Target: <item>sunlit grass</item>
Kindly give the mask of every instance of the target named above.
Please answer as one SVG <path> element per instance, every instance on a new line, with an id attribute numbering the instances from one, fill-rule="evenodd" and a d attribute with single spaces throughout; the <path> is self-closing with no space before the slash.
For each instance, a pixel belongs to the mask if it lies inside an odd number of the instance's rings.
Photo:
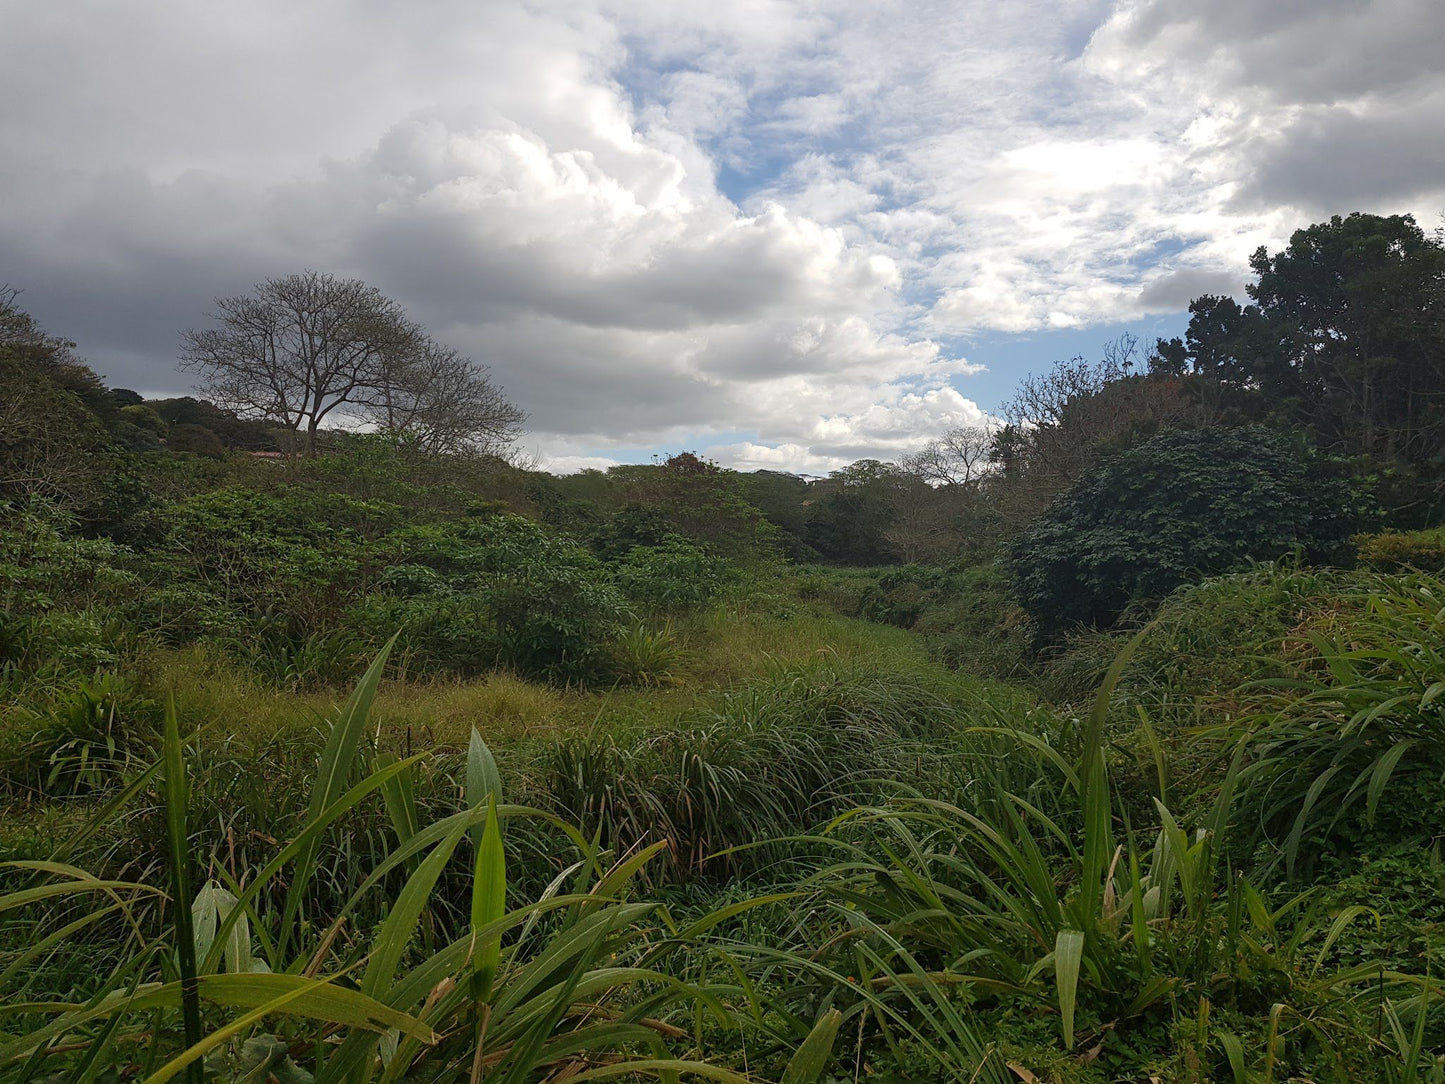
<path id="1" fill-rule="evenodd" d="M 902 669 L 931 668 L 921 643 L 901 630 L 813 611 L 783 616 L 734 607 L 679 621 L 674 630 L 681 647 L 670 684 L 650 687 L 554 687 L 499 670 L 475 679 L 388 680 L 381 685 L 372 716 L 385 745 L 461 747 L 474 727 L 492 743 L 559 735 L 613 720 L 644 730 L 672 724 L 695 707 L 708 690 L 763 676 L 774 666 L 813 659 L 862 660 Z M 156 654 L 149 685 L 172 692 L 183 714 L 194 719 L 225 719 L 231 738 L 263 740 L 298 729 L 309 729 L 325 718 L 337 698 L 334 690 L 296 691 L 277 689 L 215 650 L 195 647 Z"/>

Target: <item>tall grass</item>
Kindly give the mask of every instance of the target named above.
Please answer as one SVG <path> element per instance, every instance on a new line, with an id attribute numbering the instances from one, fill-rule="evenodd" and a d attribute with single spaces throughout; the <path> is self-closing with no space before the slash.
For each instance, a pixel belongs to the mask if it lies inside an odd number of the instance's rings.
<path id="1" fill-rule="evenodd" d="M 1397 576 L 1382 580 L 1360 614 L 1343 623 L 1326 618 L 1301 631 L 1291 675 L 1256 682 L 1247 689 L 1255 706 L 1230 729 L 1250 735 L 1254 752 L 1243 781 L 1245 799 L 1256 832 L 1290 871 L 1339 840 L 1341 832 L 1360 821 L 1373 826 L 1383 812 L 1395 827 L 1419 828 L 1409 800 L 1385 803 L 1386 794 L 1418 794 L 1445 776 L 1445 598 L 1437 580 Z"/>
<path id="2" fill-rule="evenodd" d="M 1150 1064 L 1170 1080 L 1281 1080 L 1294 1071 L 1324 1073 L 1331 1080 L 1419 1061 L 1420 1042 L 1402 1043 L 1397 1032 L 1370 1037 L 1368 1020 L 1383 1021 L 1395 1005 L 1417 1004 L 1424 1019 L 1433 982 L 1368 964 L 1337 972 L 1325 966 L 1334 945 L 1353 926 L 1373 920 L 1359 902 L 1328 915 L 1312 907 L 1309 891 L 1274 900 L 1227 857 L 1236 796 L 1247 781 L 1248 744 L 1239 744 L 1210 804 L 1191 831 L 1156 797 L 1152 824 L 1135 826 L 1114 794 L 1105 753 L 1109 697 L 1131 653 L 1127 648 L 1112 666 L 1069 758 L 1063 733 L 1000 725 L 964 733 L 965 742 L 984 739 L 972 784 L 952 802 L 917 794 L 845 812 L 810 843 L 831 847 L 837 858 L 808 879 L 813 909 L 791 953 L 739 942 L 733 951 L 788 975 L 783 983 L 797 1002 L 833 1005 L 897 1066 L 938 1066 L 948 1079 L 1032 1079 L 1063 1055 L 1123 1071 L 1141 1072 L 1140 1046 L 1154 1050 Z M 1015 791 L 1019 782 L 1049 780 L 1029 794 Z M 1029 1021 L 1052 1022 L 1053 1042 Z"/>
<path id="3" fill-rule="evenodd" d="M 386 662 L 382 652 L 335 721 L 320 756 L 300 830 L 267 861 L 237 873 L 216 868 L 191 901 L 190 783 L 176 714 L 167 715 L 163 765 L 170 901 L 144 947 L 115 963 L 81 1001 L 6 1004 L 4 1016 L 23 1025 L 0 1038 L 0 1079 L 26 1080 L 56 1071 L 68 1079 L 91 1079 L 101 1072 L 141 1073 L 152 1082 L 224 1072 L 284 1072 L 318 1081 L 491 1080 L 516 1083 L 558 1073 L 575 1080 L 624 1075 L 742 1080 L 740 1074 L 706 1061 L 704 1022 L 733 1029 L 735 1009 L 672 961 L 687 954 L 719 916 L 678 927 L 660 904 L 633 899 L 633 885 L 665 845 L 661 842 L 616 858 L 544 812 L 500 803 L 500 777 L 488 747 L 475 736 L 467 757 L 465 806 L 428 824 L 414 803 L 413 774 L 426 756 L 384 759 L 380 766 L 356 779 L 371 706 Z M 383 794 L 396 843 L 332 915 L 316 911 L 310 886 L 321 874 L 322 841 L 348 814 Z M 12 870 L 37 882 L 0 898 L 0 913 L 80 894 L 103 894 L 111 904 L 57 932 L 62 941 L 117 910 L 131 915 L 130 895 L 159 892 L 139 883 L 96 879 L 59 861 L 13 865 Z M 518 900 L 507 879 L 505 829 L 530 819 L 548 822 L 570 839 L 575 855 L 533 900 Z M 451 924 L 433 899 L 440 880 L 470 833 L 474 858 L 467 864 L 471 903 L 462 921 Z M 802 1084 L 820 1074 L 837 1022 L 826 1015 L 814 1028 L 799 1027 L 800 1048 L 786 1076 Z M 363 930 L 349 921 L 393 871 L 405 874 L 379 922 Z"/>
<path id="4" fill-rule="evenodd" d="M 134 754 L 83 799 L 106 804 L 49 859 L 11 863 L 0 876 L 0 1081 L 166 1079 L 489 1082 L 602 1079 L 853 1080 L 1433 1080 L 1442 1076 L 1439 962 L 1388 966 L 1368 952 L 1384 925 L 1368 891 L 1345 897 L 1282 879 L 1292 833 L 1299 861 L 1376 817 L 1381 830 L 1432 832 L 1395 794 L 1434 794 L 1445 628 L 1436 587 L 1402 578 L 1337 623 L 1326 612 L 1300 616 L 1277 658 L 1293 672 L 1237 688 L 1229 724 L 1189 734 L 1160 727 L 1138 685 L 1138 662 L 1158 659 L 1154 625 L 1114 655 L 1087 711 L 1055 710 L 1018 691 L 943 673 L 906 648 L 870 663 L 850 653 L 763 663 L 749 679 L 709 695 L 677 690 L 586 695 L 592 717 L 546 722 L 545 707 L 579 703 L 552 689 L 539 701 L 497 679 L 491 693 L 383 687 L 384 651 L 339 711 L 312 729 L 293 726 L 237 738 L 187 728 L 185 706 L 165 717 L 155 766 Z M 495 752 L 466 721 L 470 707 L 514 698 L 526 711 Z M 1213 770 L 1181 777 L 1171 764 L 1186 739 L 1208 747 Z M 454 705 L 437 748 L 419 724 L 427 705 Z M 658 714 L 628 722 L 644 694 Z"/>

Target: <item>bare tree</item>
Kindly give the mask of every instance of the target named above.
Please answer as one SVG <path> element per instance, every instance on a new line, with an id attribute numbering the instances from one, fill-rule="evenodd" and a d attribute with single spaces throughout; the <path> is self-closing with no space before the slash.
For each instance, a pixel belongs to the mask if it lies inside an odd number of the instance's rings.
<path id="1" fill-rule="evenodd" d="M 383 425 L 418 434 L 436 452 L 503 444 L 514 438 L 524 416 L 489 382 L 485 371 L 456 352 L 439 345 L 393 301 L 359 280 L 308 271 L 261 282 L 250 295 L 217 299 L 216 328 L 183 332 L 182 365 L 200 376 L 200 390 L 241 415 L 276 419 L 299 434 L 305 454 L 315 455 L 317 430 L 330 417 Z"/>
<path id="2" fill-rule="evenodd" d="M 1004 415 L 1010 425 L 1026 429 L 1061 424 L 1066 409 L 1080 400 L 1097 394 L 1110 384 L 1130 375 L 1138 360 L 1139 347 L 1136 337 L 1126 334 L 1104 345 L 1102 361 L 1093 364 L 1080 355 L 1059 363 L 1046 373 L 1029 375 L 1020 384 L 1014 395 L 1004 406 Z"/>
<path id="3" fill-rule="evenodd" d="M 421 449 L 430 454 L 498 453 L 515 440 L 527 415 L 505 399 L 501 388 L 491 382 L 484 367 L 478 366 L 454 349 L 430 342 L 387 376 L 370 408 L 376 422 L 390 430 L 413 435 Z"/>
<path id="4" fill-rule="evenodd" d="M 987 425 L 957 427 L 929 442 L 919 451 L 903 457 L 899 462 L 900 468 L 936 486 L 975 486 L 993 469 L 992 454 L 996 427 Z"/>

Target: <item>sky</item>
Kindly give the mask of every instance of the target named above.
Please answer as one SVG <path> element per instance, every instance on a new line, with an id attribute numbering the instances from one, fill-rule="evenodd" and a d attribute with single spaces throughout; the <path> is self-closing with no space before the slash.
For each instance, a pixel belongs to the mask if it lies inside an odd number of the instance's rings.
<path id="1" fill-rule="evenodd" d="M 207 326 L 214 299 L 305 268 L 362 279 L 400 302 L 438 338 L 480 362 L 530 418 L 518 450 L 547 468 L 568 471 L 688 448 L 731 467 L 822 474 L 860 458 L 894 459 L 947 430 L 995 413 L 1022 376 L 1131 332 L 1146 342 L 1183 331 L 1189 299 L 1206 292 L 1242 295 L 1251 251 L 1284 246 L 1292 230 L 1351 210 L 1412 214 L 1429 231 L 1445 209 L 1445 5 L 1435 0 L 731 0 L 348 0 L 0 0 L 0 281 L 22 289 L 20 304 L 79 350 L 114 385 L 165 395 L 192 390 L 176 361 L 181 330 Z"/>

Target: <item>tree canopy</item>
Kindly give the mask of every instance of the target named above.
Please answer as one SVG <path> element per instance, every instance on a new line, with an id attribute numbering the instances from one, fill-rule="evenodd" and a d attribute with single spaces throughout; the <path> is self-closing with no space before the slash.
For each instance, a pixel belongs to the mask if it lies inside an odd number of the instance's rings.
<path id="1" fill-rule="evenodd" d="M 1278 559 L 1299 548 L 1311 560 L 1339 559 L 1357 522 L 1347 486 L 1333 464 L 1292 444 L 1287 438 L 1257 426 L 1163 433 L 1103 462 L 1069 490 L 1011 545 L 1011 560 L 1018 598 L 1044 639 L 1077 625 L 1108 625 L 1136 600 L 1159 600 L 1180 585 L 1248 563 Z"/>
<path id="2" fill-rule="evenodd" d="M 1242 306 L 1232 299 L 1205 294 L 1190 305 L 1191 320 L 1185 339 L 1159 343 L 1156 365 L 1169 372 L 1190 372 L 1233 391 L 1236 407 L 1251 395 L 1254 414 L 1311 429 L 1323 445 L 1344 453 L 1438 469 L 1445 460 L 1445 256 L 1440 237 L 1427 236 L 1409 215 L 1383 216 L 1355 213 L 1297 230 L 1284 250 L 1273 253 L 1261 246 L 1249 260 L 1256 279 L 1246 288 L 1252 303 Z"/>

